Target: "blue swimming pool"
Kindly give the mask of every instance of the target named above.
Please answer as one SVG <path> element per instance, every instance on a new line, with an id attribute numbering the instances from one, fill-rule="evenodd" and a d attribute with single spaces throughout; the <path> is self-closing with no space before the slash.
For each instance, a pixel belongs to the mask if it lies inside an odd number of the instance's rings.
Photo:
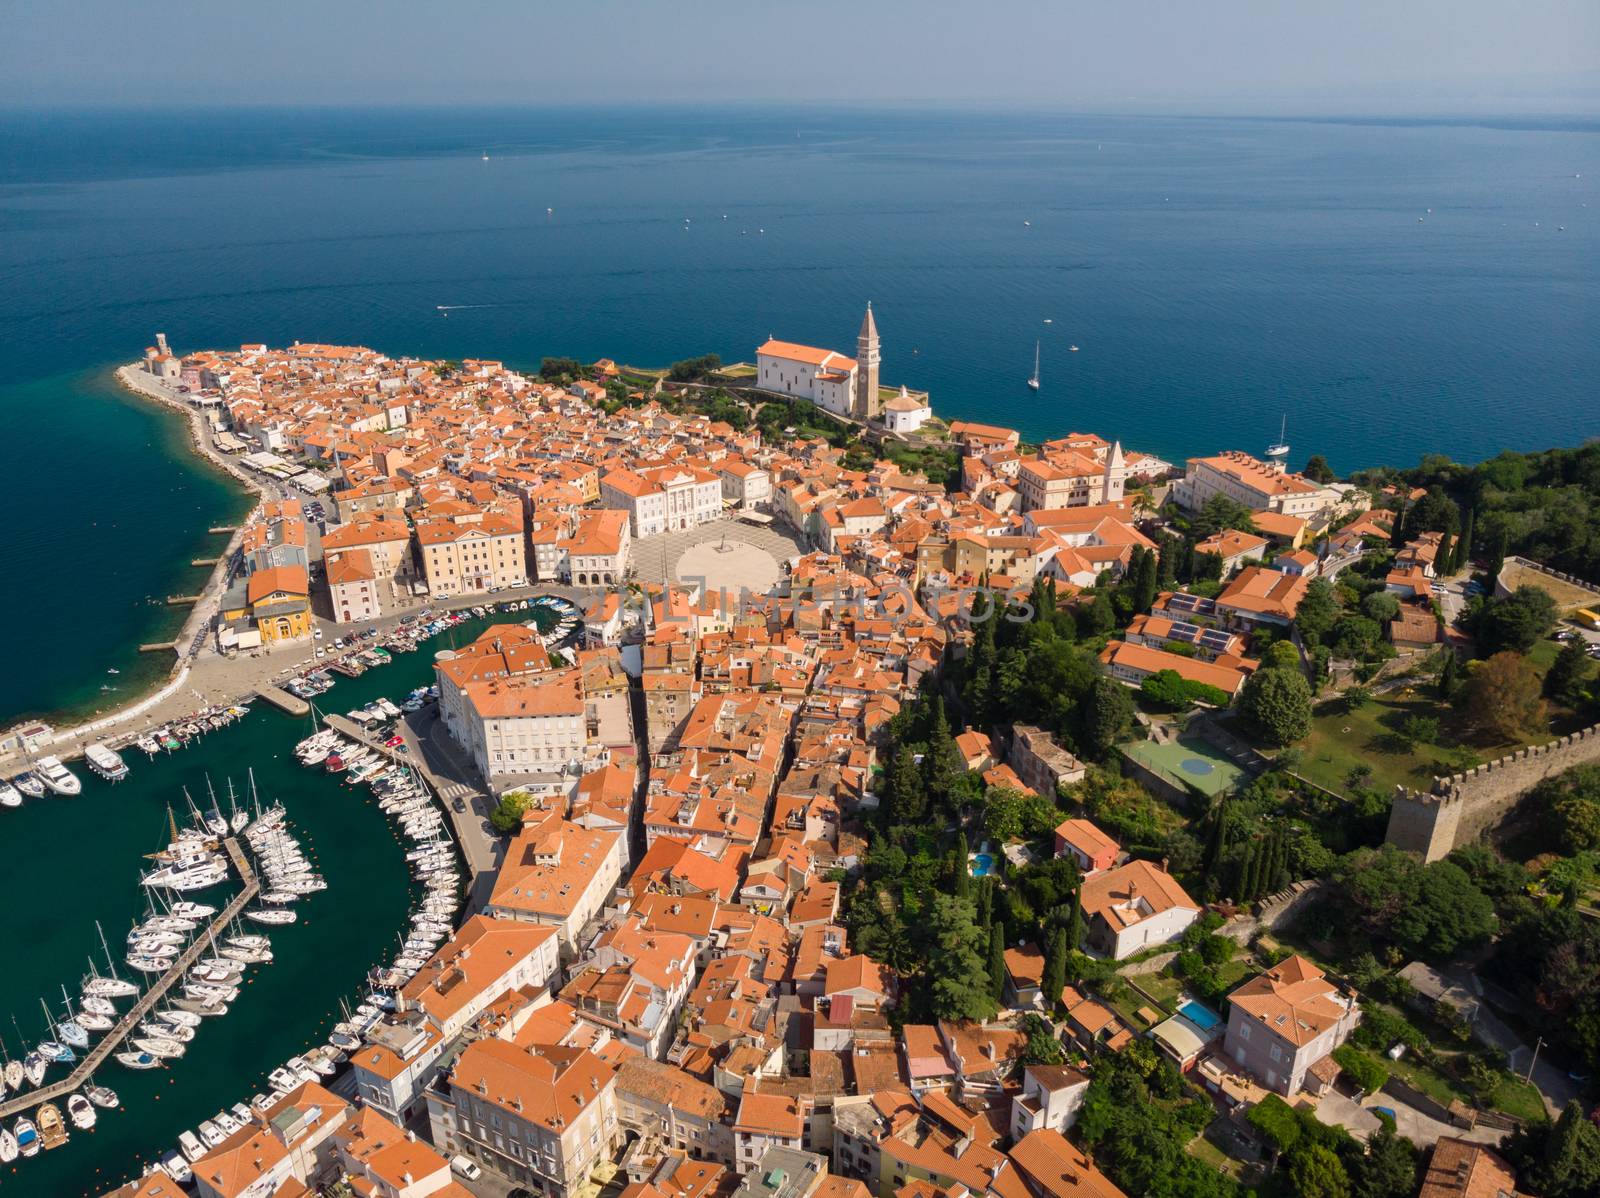
<path id="1" fill-rule="evenodd" d="M 981 852 L 972 855 L 970 859 L 970 874 L 975 877 L 986 877 L 994 872 L 994 857 L 988 853 Z"/>
<path id="2" fill-rule="evenodd" d="M 1222 1023 L 1221 1015 L 1195 1000 L 1186 1000 L 1178 1007 L 1178 1013 L 1205 1032 L 1210 1032 Z"/>

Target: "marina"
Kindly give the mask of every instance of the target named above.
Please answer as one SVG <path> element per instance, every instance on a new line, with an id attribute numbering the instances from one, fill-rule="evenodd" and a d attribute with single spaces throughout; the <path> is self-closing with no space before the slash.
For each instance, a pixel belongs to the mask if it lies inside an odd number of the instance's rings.
<path id="1" fill-rule="evenodd" d="M 263 802 L 282 802 L 297 834 L 354 919 L 300 899 L 294 926 L 243 925 L 272 937 L 273 966 L 247 977 L 226 1018 L 208 1019 L 193 1049 L 168 1067 L 129 1071 L 109 1061 L 94 1080 L 114 1085 L 123 1106 L 100 1112 L 91 1151 L 58 1151 L 0 1164 L 0 1192 L 8 1198 L 97 1194 L 136 1172 L 222 1109 L 275 1087 L 268 1077 L 316 1050 L 348 1022 L 352 997 L 372 991 L 371 970 L 393 963 L 398 945 L 413 936 L 413 914 L 427 894 L 415 881 L 387 813 L 337 775 L 305 768 L 292 750 L 311 730 L 307 722 L 258 703 L 252 715 L 191 739 L 186 750 L 131 755 L 130 777 L 114 786 L 89 775 L 70 809 L 53 798 L 0 811 L 11 847 L 0 895 L 18 904 L 30 893 L 76 889 L 95 895 L 93 901 L 36 907 L 37 949 L 19 958 L 0 979 L 0 1012 L 16 1011 L 28 1036 L 41 1028 L 37 1000 L 84 973 L 84 951 L 98 942 L 94 921 L 122 929 L 144 916 L 145 896 L 137 875 L 151 866 L 128 851 L 166 828 L 166 808 L 187 787 L 196 797 L 205 794 L 208 776 L 223 791 L 229 779 L 244 787 L 243 766 L 251 766 Z M 396 652 L 391 663 L 354 679 L 333 675 L 327 701 L 342 710 L 409 693 L 432 682 L 432 655 Z M 466 643 L 499 616 L 477 617 L 432 619 L 437 648 Z M 76 839 L 72 855 L 23 853 L 17 847 L 58 837 L 69 816 L 94 834 Z M 16 1059 L 16 1032 L 0 1020 L 9 1054 Z"/>

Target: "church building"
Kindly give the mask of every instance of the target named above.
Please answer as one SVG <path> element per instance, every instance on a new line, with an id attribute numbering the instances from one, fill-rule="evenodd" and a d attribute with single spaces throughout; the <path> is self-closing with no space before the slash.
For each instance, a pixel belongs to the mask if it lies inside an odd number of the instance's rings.
<path id="1" fill-rule="evenodd" d="M 811 401 L 831 413 L 860 420 L 881 419 L 884 408 L 879 393 L 880 357 L 879 337 L 869 301 L 859 334 L 855 359 L 831 350 L 771 339 L 757 349 L 757 384 L 764 389 Z"/>

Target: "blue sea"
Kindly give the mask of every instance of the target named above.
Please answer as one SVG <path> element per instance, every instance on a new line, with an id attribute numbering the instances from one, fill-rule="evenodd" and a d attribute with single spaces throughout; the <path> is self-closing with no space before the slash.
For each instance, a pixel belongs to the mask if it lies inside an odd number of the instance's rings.
<path id="1" fill-rule="evenodd" d="M 1600 373 L 1600 121 L 1312 121 L 821 110 L 450 111 L 8 112 L 0 122 L 0 478 L 7 480 L 6 587 L 0 590 L 0 719 L 114 703 L 167 664 L 133 657 L 133 643 L 168 638 L 180 616 L 162 602 L 199 581 L 187 563 L 217 544 L 204 531 L 241 510 L 237 490 L 187 457 L 181 425 L 121 395 L 106 374 L 166 331 L 176 349 L 309 340 L 362 343 L 396 354 L 495 357 L 526 367 L 553 353 L 650 365 L 705 352 L 745 360 L 768 334 L 850 350 L 867 299 L 884 338 L 884 381 L 928 389 L 940 414 L 1015 425 L 1031 438 L 1089 429 L 1174 460 L 1227 447 L 1264 448 L 1285 418 L 1295 464 L 1320 451 L 1339 469 L 1577 443 L 1600 431 L 1593 381 Z M 1039 341 L 1043 387 L 1024 387 Z"/>

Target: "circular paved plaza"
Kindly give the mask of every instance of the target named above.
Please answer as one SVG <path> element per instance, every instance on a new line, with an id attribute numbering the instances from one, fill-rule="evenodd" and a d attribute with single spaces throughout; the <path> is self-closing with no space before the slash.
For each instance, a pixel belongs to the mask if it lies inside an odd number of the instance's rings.
<path id="1" fill-rule="evenodd" d="M 709 592 L 725 590 L 731 598 L 737 598 L 741 592 L 764 593 L 783 577 L 783 563 L 806 551 L 796 537 L 777 526 L 757 527 L 726 518 L 700 527 L 634 542 L 633 556 L 637 575 L 642 581 L 660 581 L 669 573 L 674 581 L 689 584 L 701 582 Z"/>

